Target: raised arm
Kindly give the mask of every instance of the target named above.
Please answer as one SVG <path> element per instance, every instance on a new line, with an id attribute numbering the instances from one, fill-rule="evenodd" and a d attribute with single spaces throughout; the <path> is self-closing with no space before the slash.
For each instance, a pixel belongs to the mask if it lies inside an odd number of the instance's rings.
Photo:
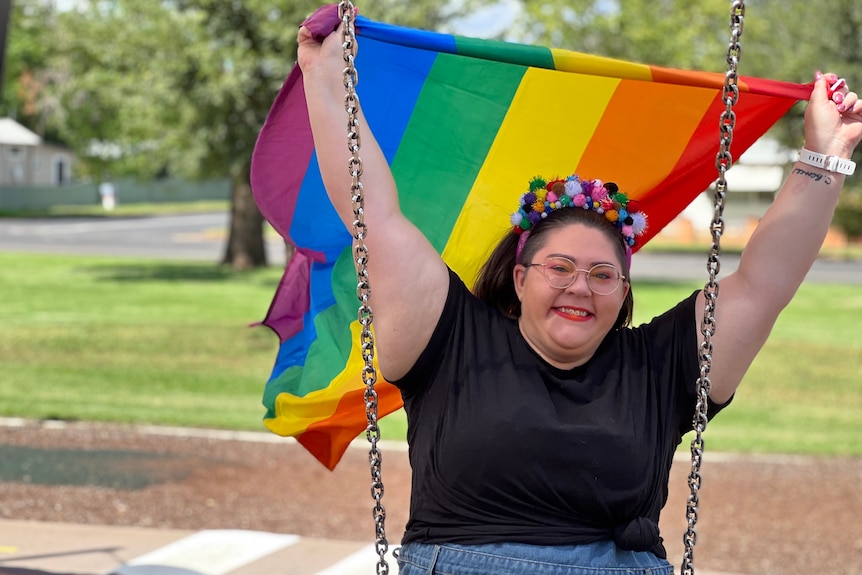
<path id="1" fill-rule="evenodd" d="M 412 366 L 427 343 L 440 316 L 447 295 L 448 273 L 442 259 L 424 236 L 400 211 L 396 186 L 387 162 L 364 117 L 360 115 L 360 153 L 363 165 L 364 215 L 368 230 L 365 242 L 369 252 L 368 267 L 378 360 L 382 375 L 391 380 L 400 378 Z M 306 101 L 320 169 L 329 198 L 348 230 L 352 230 L 354 218 L 351 191 L 352 177 L 347 169 L 351 155 L 347 147 L 347 114 L 344 107 L 343 62 L 340 30 L 331 34 L 321 43 L 314 39 L 308 29 L 301 27 L 298 37 L 298 61 L 303 73 Z"/>
<path id="2" fill-rule="evenodd" d="M 846 176 L 797 162 L 750 239 L 741 258 L 738 270 L 722 281 L 716 311 L 716 332 L 712 339 L 714 350 L 711 374 L 711 399 L 722 402 L 730 398 L 766 340 L 780 312 L 791 300 L 816 258 L 829 227 Z M 862 104 L 855 93 L 843 90 L 843 102 L 839 105 L 828 98 L 827 88 L 838 79 L 833 74 L 819 75 L 805 113 L 805 148 L 814 152 L 849 159 L 862 136 Z M 700 325 L 704 301 L 701 293 L 695 319 Z"/>

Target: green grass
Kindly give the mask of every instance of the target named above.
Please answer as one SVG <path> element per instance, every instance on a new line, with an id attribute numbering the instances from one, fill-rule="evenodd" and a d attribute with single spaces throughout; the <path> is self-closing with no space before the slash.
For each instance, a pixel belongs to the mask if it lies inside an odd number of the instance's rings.
<path id="1" fill-rule="evenodd" d="M 675 239 L 666 239 L 659 234 L 642 248 L 642 253 L 659 253 L 692 254 L 702 255 L 705 263 L 711 245 L 701 242 L 681 242 Z M 862 259 L 862 242 L 856 241 L 843 246 L 823 246 L 820 251 L 820 257 L 824 259 L 842 261 L 857 261 Z M 725 255 L 741 255 L 744 245 L 738 242 L 732 242 L 724 241 L 721 246 L 721 253 Z"/>
<path id="2" fill-rule="evenodd" d="M 248 326 L 264 316 L 280 276 L 281 269 L 236 272 L 209 264 L 110 258 L 0 253 L 0 366 L 0 416 L 108 421 L 263 431 L 261 398 L 277 349 L 277 337 L 266 328 Z M 732 405 L 710 424 L 705 435 L 708 450 L 862 456 L 862 341 L 857 332 L 862 310 L 862 290 L 857 286 L 805 284 L 779 320 L 770 339 L 749 372 Z M 640 282 L 636 287 L 636 323 L 645 322 L 703 284 Z M 402 439 L 405 435 L 404 412 L 397 412 L 381 421 L 383 439 Z"/>
<path id="3" fill-rule="evenodd" d="M 36 418 L 112 421 L 262 430 L 261 394 L 277 349 L 277 337 L 266 328 L 249 328 L 249 323 L 263 318 L 281 273 L 276 269 L 239 273 L 207 264 L 164 262 L 106 258 L 0 254 L 2 306 L 0 310 L 0 360 L 3 376 L 0 380 L 0 415 Z"/>

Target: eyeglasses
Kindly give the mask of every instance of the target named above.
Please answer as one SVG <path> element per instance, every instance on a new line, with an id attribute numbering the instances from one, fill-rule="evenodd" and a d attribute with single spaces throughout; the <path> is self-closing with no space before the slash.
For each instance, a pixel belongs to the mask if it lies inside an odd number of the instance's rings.
<path id="1" fill-rule="evenodd" d="M 563 290 L 569 287 L 575 282 L 579 272 L 585 273 L 589 289 L 596 295 L 609 295 L 615 292 L 625 278 L 616 267 L 610 264 L 597 264 L 588 269 L 579 269 L 572 260 L 557 255 L 546 258 L 545 263 L 536 263 L 524 264 L 525 267 L 541 267 L 543 276 L 550 287 Z"/>

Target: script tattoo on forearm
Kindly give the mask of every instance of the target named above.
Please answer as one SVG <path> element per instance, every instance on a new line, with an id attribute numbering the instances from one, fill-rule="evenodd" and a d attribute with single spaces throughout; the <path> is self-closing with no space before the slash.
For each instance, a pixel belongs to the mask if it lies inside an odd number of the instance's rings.
<path id="1" fill-rule="evenodd" d="M 818 172 L 810 171 L 799 168 L 794 168 L 792 173 L 794 173 L 806 176 L 818 182 L 822 180 L 825 184 L 830 185 L 833 181 L 831 176 L 822 174 Z"/>

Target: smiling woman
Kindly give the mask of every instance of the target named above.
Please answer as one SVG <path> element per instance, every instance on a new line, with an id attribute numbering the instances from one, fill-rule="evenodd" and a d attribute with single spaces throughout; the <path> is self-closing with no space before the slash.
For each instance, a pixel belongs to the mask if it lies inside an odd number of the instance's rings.
<path id="1" fill-rule="evenodd" d="M 407 417 L 413 479 L 410 513 L 398 557 L 401 575 L 438 572 L 581 573 L 673 573 L 657 524 L 666 499 L 671 462 L 683 435 L 692 429 L 699 394 L 699 324 L 706 297 L 698 290 L 642 326 L 630 327 L 633 301 L 629 270 L 631 253 L 646 230 L 647 214 L 614 184 L 577 175 L 529 181 L 526 189 L 500 187 L 493 195 L 512 194 L 512 222 L 484 265 L 472 293 L 417 226 L 401 212 L 396 180 L 358 105 L 347 106 L 350 121 L 363 126 L 361 170 L 343 169 L 343 121 L 345 79 L 342 34 L 315 27 L 314 18 L 300 29 L 298 56 L 310 126 L 322 178 L 331 202 L 347 229 L 366 226 L 374 232 L 361 236 L 362 247 L 375 257 L 356 261 L 375 280 L 373 298 L 376 350 L 381 374 L 401 392 Z M 727 405 L 783 307 L 787 304 L 813 261 L 827 229 L 844 176 L 797 166 L 751 241 L 737 271 L 722 282 L 723 305 L 714 318 L 723 330 L 716 334 L 704 417 L 713 417 Z M 862 102 L 844 86 L 840 104 L 827 93 L 838 77 L 819 74 L 806 117 L 806 148 L 846 159 L 862 137 Z M 358 171 L 369 193 L 356 197 Z"/>
<path id="2" fill-rule="evenodd" d="M 545 274 L 530 273 L 530 268 L 522 262 L 516 265 L 514 275 L 515 290 L 521 305 L 519 326 L 523 336 L 547 362 L 561 369 L 570 369 L 586 363 L 593 355 L 609 331 L 629 323 L 630 316 L 625 313 L 623 303 L 630 295 L 630 285 L 620 280 L 618 268 L 622 266 L 607 235 L 597 229 L 570 225 L 547 234 L 546 243 L 533 252 L 539 261 L 550 259 L 557 261 L 569 259 L 593 270 L 599 268 L 608 270 L 598 278 L 601 294 L 595 290 L 596 281 L 587 274 L 574 273 L 558 286 L 548 283 L 548 267 L 541 267 Z M 557 268 L 551 274 L 565 273 L 566 268 Z M 582 214 L 581 210 L 568 213 Z"/>
<path id="3" fill-rule="evenodd" d="M 562 108 L 573 114 L 525 123 L 505 99 L 484 156 L 460 185 L 471 189 L 466 201 L 445 200 L 459 181 L 445 176 L 466 162 L 469 132 L 456 126 L 421 158 L 434 167 L 426 173 L 403 168 L 401 151 L 418 139 L 428 141 L 427 132 L 399 132 L 398 154 L 380 145 L 356 98 L 352 6 L 346 1 L 337 10 L 320 10 L 298 32 L 298 66 L 285 85 L 301 85 L 301 91 L 283 90 L 267 122 L 258 148 L 257 183 L 283 192 L 285 172 L 274 168 L 294 127 L 310 130 L 314 145 L 301 141 L 303 152 L 316 159 L 320 174 L 289 173 L 306 187 L 322 181 L 336 215 L 355 241 L 344 262 L 356 265 L 359 285 L 350 286 L 362 302 L 359 313 L 364 380 L 376 367 L 403 399 L 413 475 L 409 518 L 397 556 L 401 575 L 450 572 L 576 575 L 617 573 L 668 575 L 673 572 L 657 523 L 667 499 L 671 462 L 684 433 L 700 429 L 730 401 L 781 310 L 787 305 L 816 257 L 843 182 L 843 171 L 804 164 L 822 157 L 848 158 L 862 138 L 862 102 L 833 74 L 816 74 L 805 119 L 806 149 L 813 151 L 794 167 L 774 205 L 752 237 L 736 271 L 722 281 L 722 307 L 706 307 L 709 293 L 694 290 L 642 325 L 631 327 L 633 299 L 629 268 L 631 253 L 650 237 L 646 223 L 664 221 L 656 190 L 690 185 L 701 176 L 698 169 L 653 172 L 656 157 L 676 166 L 688 152 L 663 153 L 622 160 L 602 145 L 580 154 L 577 132 L 607 134 L 612 145 L 620 144 L 630 124 L 645 122 L 654 136 L 655 118 L 638 107 L 651 78 L 688 76 L 683 72 L 620 66 L 639 83 L 629 93 L 622 78 L 602 78 L 584 88 L 563 75 L 553 89 L 550 81 L 584 55 L 566 55 L 529 48 L 509 54 L 515 99 L 522 99 L 526 84 L 540 86 L 533 106 Z M 451 252 L 488 253 L 473 231 L 504 202 L 511 211 L 471 291 L 471 273 L 448 263 Z M 433 36 L 440 57 L 395 58 L 402 74 L 417 59 L 431 78 L 454 64 L 457 54 L 486 55 L 477 42 Z M 373 376 L 365 390 L 378 548 L 385 548 Z M 721 80 L 722 94 L 703 89 L 718 79 L 696 74 L 697 96 L 708 111 L 729 100 L 738 78 L 735 71 Z M 299 261 L 284 282 L 303 281 L 300 271 L 325 284 L 336 272 Z M 607 83 L 619 116 L 608 115 L 606 99 L 594 108 L 576 98 Z M 412 219 L 403 211 L 399 187 L 418 183 L 422 194 Z M 455 231 L 439 246 L 438 229 L 426 221 L 435 210 L 451 215 Z M 337 250 L 322 242 L 302 253 L 307 261 L 329 260 Z M 274 410 L 307 417 L 300 399 L 279 397 Z M 301 439 L 323 452 L 327 435 L 310 424 Z M 292 335 L 304 329 L 296 320 L 310 305 L 291 305 L 286 331 Z M 676 112 L 660 125 L 687 142 L 695 128 L 680 131 Z M 491 109 L 500 95 L 461 90 Z M 648 188 L 633 201 L 615 185 L 595 177 L 624 182 L 625 189 Z M 474 88 L 504 76 L 498 61 Z M 344 111 L 348 120 L 349 169 L 344 168 Z M 721 161 L 698 162 L 695 154 L 686 163 L 704 165 L 712 178 Z M 561 142 L 543 136 L 561 125 L 567 126 Z M 559 178 L 563 164 L 576 165 L 580 173 Z M 710 114 L 701 110 L 686 117 L 701 125 Z M 693 515 L 686 536 L 686 556 L 691 557 Z M 388 84 L 387 111 L 399 104 Z M 524 183 L 520 174 L 554 172 Z M 741 31 L 741 9 L 734 9 L 737 36 Z M 305 106 L 281 107 L 290 98 Z M 438 192 L 428 180 L 445 180 Z M 384 123 L 383 138 L 393 137 Z M 375 277 L 373 293 L 366 278 Z"/>

